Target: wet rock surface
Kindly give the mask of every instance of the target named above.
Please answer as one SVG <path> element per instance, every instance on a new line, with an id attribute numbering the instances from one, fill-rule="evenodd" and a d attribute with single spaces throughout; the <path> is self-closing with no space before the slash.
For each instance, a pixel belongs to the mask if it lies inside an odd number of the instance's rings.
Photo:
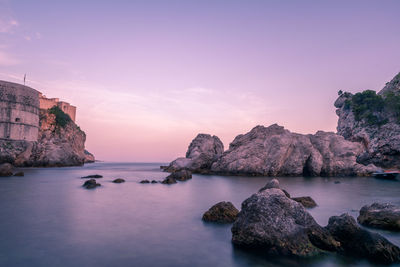
<path id="1" fill-rule="evenodd" d="M 83 184 L 83 188 L 84 187 L 87 189 L 93 189 L 99 186 L 101 186 L 101 184 L 97 183 L 95 179 L 90 179 L 84 182 L 86 183 Z"/>
<path id="2" fill-rule="evenodd" d="M 367 205 L 361 208 L 360 213 L 357 219 L 360 224 L 370 227 L 389 230 L 396 231 L 400 231 L 400 207 L 387 203 L 374 203 L 371 205 Z"/>
<path id="3" fill-rule="evenodd" d="M 218 203 L 211 207 L 208 211 L 203 214 L 202 219 L 204 221 L 209 222 L 226 223 L 230 223 L 234 222 L 239 212 L 234 206 L 231 202 L 227 202 L 223 201 Z"/>

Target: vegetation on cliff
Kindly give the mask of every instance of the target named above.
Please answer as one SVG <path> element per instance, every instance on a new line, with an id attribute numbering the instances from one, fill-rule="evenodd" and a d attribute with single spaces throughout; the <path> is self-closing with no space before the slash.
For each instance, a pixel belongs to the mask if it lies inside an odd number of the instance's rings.
<path id="1" fill-rule="evenodd" d="M 396 122 L 400 124 L 400 95 L 393 92 L 388 92 L 383 95 L 378 95 L 375 91 L 371 90 L 365 90 L 365 91 L 357 93 L 353 95 L 339 91 L 339 95 L 343 95 L 347 98 L 344 104 L 344 108 L 353 112 L 356 121 L 365 121 L 369 125 L 375 125 L 380 126 L 385 124 L 389 122 L 390 117 L 396 117 Z"/>
<path id="2" fill-rule="evenodd" d="M 56 125 L 63 127 L 65 127 L 71 120 L 70 116 L 64 112 L 57 106 L 53 106 L 53 107 L 49 109 L 49 113 L 55 115 L 55 119 Z"/>

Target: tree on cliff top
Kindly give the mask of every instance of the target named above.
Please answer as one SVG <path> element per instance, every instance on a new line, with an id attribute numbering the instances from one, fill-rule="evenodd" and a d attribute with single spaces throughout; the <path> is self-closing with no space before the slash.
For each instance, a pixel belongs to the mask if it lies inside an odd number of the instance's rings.
<path id="1" fill-rule="evenodd" d="M 62 127 L 65 127 L 71 120 L 70 116 L 64 112 L 57 106 L 54 106 L 48 110 L 50 114 L 54 114 L 56 118 L 56 125 L 58 125 Z"/>

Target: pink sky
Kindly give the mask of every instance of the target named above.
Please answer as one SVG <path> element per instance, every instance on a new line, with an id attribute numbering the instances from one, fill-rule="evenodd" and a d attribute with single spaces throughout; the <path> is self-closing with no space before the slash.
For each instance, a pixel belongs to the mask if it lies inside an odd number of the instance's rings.
<path id="1" fill-rule="evenodd" d="M 226 148 L 236 135 L 246 132 L 258 124 L 267 125 L 277 123 L 292 131 L 312 134 L 318 130 L 335 131 L 337 119 L 333 104 L 339 89 L 354 92 L 366 89 L 380 90 L 400 69 L 400 19 L 398 12 L 400 5 L 399 1 L 337 1 L 330 3 L 315 1 L 287 1 L 169 1 L 100 1 L 92 2 L 70 1 L 63 3 L 52 1 L 36 1 L 31 3 L 0 0 L 0 79 L 17 82 L 27 73 L 28 85 L 51 97 L 58 97 L 78 107 L 77 122 L 87 135 L 87 147 L 99 160 L 118 161 L 169 161 L 184 154 L 191 140 L 199 133 L 210 133 L 220 137 Z"/>

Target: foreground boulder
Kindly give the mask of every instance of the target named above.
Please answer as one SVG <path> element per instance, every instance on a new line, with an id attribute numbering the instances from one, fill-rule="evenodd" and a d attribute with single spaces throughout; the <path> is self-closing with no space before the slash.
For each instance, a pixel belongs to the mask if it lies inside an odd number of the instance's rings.
<path id="1" fill-rule="evenodd" d="M 365 166 L 356 162 L 357 156 L 363 152 L 364 148 L 362 144 L 345 140 L 342 136 L 329 132 L 318 131 L 315 135 L 307 135 L 292 133 L 281 126 L 275 124 L 268 127 L 258 126 L 252 129 L 249 133 L 237 136 L 230 145 L 229 150 L 225 151 L 217 161 L 212 164 L 211 173 L 236 175 L 288 176 L 343 176 L 368 175 L 379 169 L 372 165 Z"/>
<path id="2" fill-rule="evenodd" d="M 340 216 L 334 216 L 329 219 L 328 225 L 326 228 L 336 240 L 340 242 L 341 246 L 341 252 L 348 255 L 357 257 L 366 258 L 374 262 L 388 264 L 400 262 L 400 248 L 399 248 L 380 235 L 375 233 L 370 232 L 360 228 L 357 224 L 354 218 L 347 214 L 344 214 Z"/>
<path id="3" fill-rule="evenodd" d="M 304 196 L 306 197 L 298 197 L 292 198 L 294 201 L 298 202 L 304 206 L 306 208 L 313 208 L 317 206 L 316 202 L 309 196 Z"/>
<path id="4" fill-rule="evenodd" d="M 213 206 L 206 212 L 203 215 L 202 220 L 204 221 L 211 222 L 226 223 L 230 223 L 234 222 L 239 212 L 231 202 L 219 202 Z"/>
<path id="5" fill-rule="evenodd" d="M 178 171 L 175 171 L 170 174 L 167 178 L 172 178 L 178 181 L 184 181 L 188 180 L 192 178 L 192 173 L 190 171 L 186 170 L 182 170 Z"/>
<path id="6" fill-rule="evenodd" d="M 301 204 L 286 197 L 282 190 L 275 188 L 270 188 L 253 195 L 242 203 L 242 208 L 237 217 L 232 227 L 232 241 L 234 245 L 241 247 L 259 250 L 267 254 L 294 256 L 310 256 L 318 254 L 323 250 L 334 251 L 338 250 L 340 243 L 334 240 L 330 235 L 327 230 L 318 225 L 313 218 L 305 209 Z"/>
<path id="7" fill-rule="evenodd" d="M 97 183 L 95 179 L 91 179 L 84 182 L 86 183 L 83 184 L 83 188 L 84 187 L 87 189 L 91 189 L 95 188 L 99 186 L 101 186 L 101 184 Z"/>
<path id="8" fill-rule="evenodd" d="M 220 157 L 224 150 L 224 146 L 220 139 L 216 136 L 212 136 L 208 134 L 198 134 L 195 139 L 193 139 L 186 153 L 186 157 L 179 158 L 170 163 L 169 166 L 161 168 L 167 171 L 173 171 L 185 169 L 197 173 L 202 173 L 207 172 L 210 170 L 212 163 L 216 161 Z"/>
<path id="9" fill-rule="evenodd" d="M 9 163 L 5 163 L 0 165 L 0 176 L 5 177 L 12 176 L 13 174 L 13 166 Z"/>
<path id="10" fill-rule="evenodd" d="M 371 205 L 367 205 L 361 208 L 359 215 L 357 219 L 360 224 L 371 227 L 383 229 L 396 231 L 400 231 L 400 207 L 391 204 L 385 203 L 374 203 Z"/>

